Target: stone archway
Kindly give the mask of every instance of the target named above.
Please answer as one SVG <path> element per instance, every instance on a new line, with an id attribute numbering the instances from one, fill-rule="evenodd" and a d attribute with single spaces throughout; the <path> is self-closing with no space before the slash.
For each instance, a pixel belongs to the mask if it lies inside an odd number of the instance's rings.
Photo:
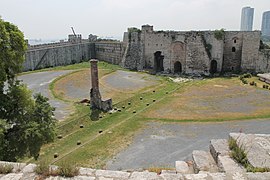
<path id="1" fill-rule="evenodd" d="M 216 60 L 212 60 L 211 62 L 210 69 L 210 73 L 213 74 L 217 72 L 217 61 Z"/>
<path id="2" fill-rule="evenodd" d="M 186 60 L 186 47 L 185 43 L 178 41 L 171 44 L 171 62 L 172 62 L 171 66 L 172 72 L 176 73 L 180 73 L 185 72 Z"/>
<path id="3" fill-rule="evenodd" d="M 182 71 L 182 64 L 178 61 L 177 60 L 174 64 L 174 73 L 181 73 Z"/>
<path id="4" fill-rule="evenodd" d="M 163 60 L 164 60 L 164 56 L 163 56 L 161 51 L 158 51 L 154 53 L 154 70 L 155 72 L 159 72 L 164 71 Z"/>

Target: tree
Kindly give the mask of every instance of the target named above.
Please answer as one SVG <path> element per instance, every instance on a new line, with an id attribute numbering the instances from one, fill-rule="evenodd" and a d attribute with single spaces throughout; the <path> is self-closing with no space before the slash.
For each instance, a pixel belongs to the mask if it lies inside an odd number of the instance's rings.
<path id="1" fill-rule="evenodd" d="M 26 45 L 23 34 L 16 26 L 8 22 L 6 22 L 0 19 L 0 160 L 11 161 L 15 161 L 27 155 L 37 159 L 39 154 L 40 149 L 43 144 L 53 141 L 54 137 L 55 119 L 53 119 L 53 114 L 54 108 L 49 105 L 48 98 L 44 97 L 40 94 L 34 95 L 34 100 L 32 97 L 31 91 L 26 88 L 21 82 L 16 80 L 16 74 L 20 72 L 24 60 L 24 56 L 26 49 Z"/>

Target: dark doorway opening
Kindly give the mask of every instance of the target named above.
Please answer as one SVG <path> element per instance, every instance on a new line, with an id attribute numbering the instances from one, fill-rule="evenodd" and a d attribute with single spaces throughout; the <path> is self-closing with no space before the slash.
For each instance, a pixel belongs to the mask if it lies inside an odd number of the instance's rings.
<path id="1" fill-rule="evenodd" d="M 164 71 L 163 63 L 164 57 L 161 52 L 162 51 L 156 51 L 158 52 L 154 53 L 154 58 L 155 56 L 154 63 L 154 68 L 155 72 L 159 72 Z"/>
<path id="2" fill-rule="evenodd" d="M 210 73 L 213 74 L 217 72 L 217 61 L 216 60 L 212 60 L 211 63 L 210 69 Z"/>
<path id="3" fill-rule="evenodd" d="M 174 73 L 181 73 L 182 71 L 182 66 L 180 62 L 178 61 L 177 60 L 174 64 Z"/>

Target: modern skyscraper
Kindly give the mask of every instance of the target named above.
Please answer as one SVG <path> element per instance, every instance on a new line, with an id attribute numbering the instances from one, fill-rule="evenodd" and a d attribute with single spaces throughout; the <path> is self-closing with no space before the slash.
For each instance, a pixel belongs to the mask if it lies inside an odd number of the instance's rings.
<path id="1" fill-rule="evenodd" d="M 240 30 L 243 31 L 252 31 L 253 23 L 254 8 L 249 7 L 246 7 L 242 8 L 241 22 L 241 26 Z"/>
<path id="2" fill-rule="evenodd" d="M 263 13 L 262 24 L 261 31 L 263 36 L 269 36 L 270 38 L 270 11 L 267 11 Z"/>

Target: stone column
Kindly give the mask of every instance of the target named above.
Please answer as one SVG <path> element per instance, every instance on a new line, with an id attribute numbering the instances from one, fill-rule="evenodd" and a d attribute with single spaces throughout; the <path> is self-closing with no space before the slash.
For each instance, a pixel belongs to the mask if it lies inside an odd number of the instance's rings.
<path id="1" fill-rule="evenodd" d="M 112 100 L 110 99 L 103 101 L 102 100 L 101 95 L 99 89 L 98 69 L 98 64 L 97 66 L 98 60 L 92 59 L 91 61 L 90 59 L 91 69 L 91 75 L 92 87 L 90 91 L 90 101 L 91 109 L 98 109 L 104 111 L 108 111 L 112 109 Z"/>
<path id="2" fill-rule="evenodd" d="M 91 61 L 90 59 L 91 69 L 91 77 L 92 87 L 90 91 L 90 100 L 91 108 L 94 109 L 101 109 L 102 107 L 101 94 L 100 96 L 99 88 L 98 71 L 98 67 L 97 65 L 98 61 L 94 59 L 92 59 Z"/>

